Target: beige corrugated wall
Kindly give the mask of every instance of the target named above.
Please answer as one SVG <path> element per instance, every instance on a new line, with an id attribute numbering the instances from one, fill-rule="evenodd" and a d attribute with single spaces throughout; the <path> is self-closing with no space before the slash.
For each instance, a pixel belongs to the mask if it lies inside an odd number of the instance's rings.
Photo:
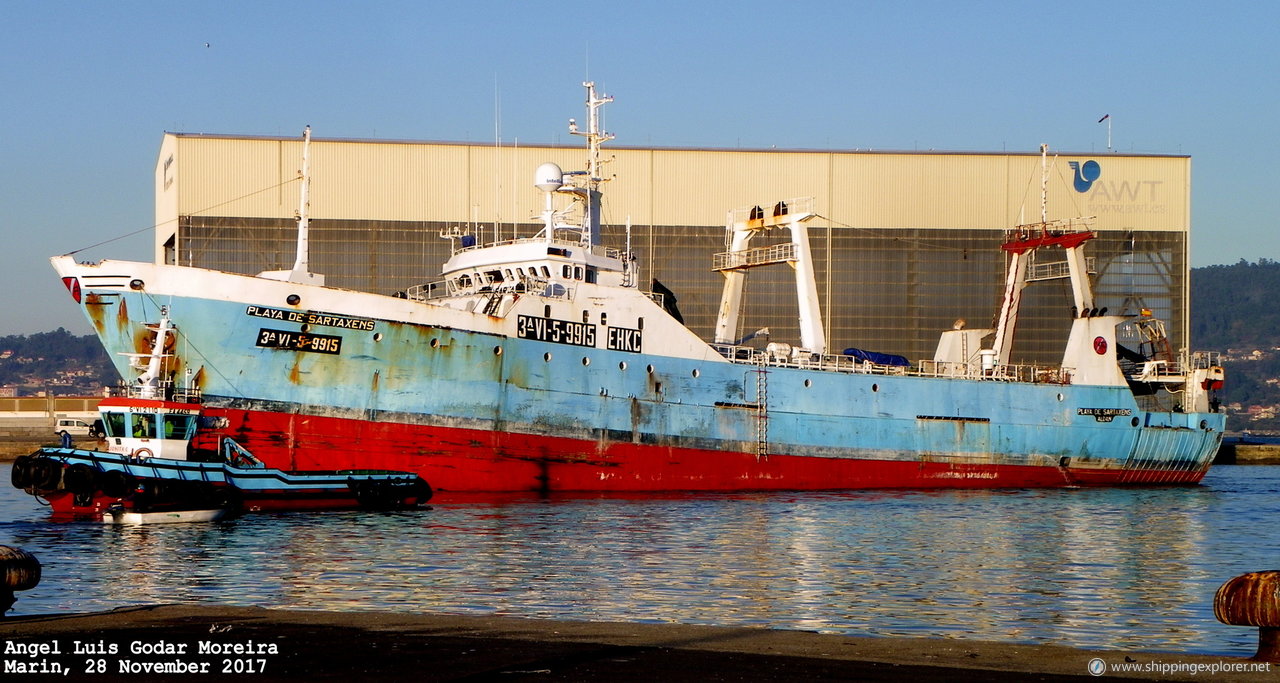
<path id="1" fill-rule="evenodd" d="M 813 151 L 654 149 L 608 148 L 607 174 L 617 177 L 605 187 L 609 222 L 663 225 L 721 225 L 729 209 L 812 195 L 818 212 L 842 224 L 872 228 L 948 228 L 997 229 L 1038 219 L 1040 211 L 1040 158 L 1038 154 L 889 153 Z M 333 219 L 524 223 L 541 209 L 541 195 L 530 183 L 538 164 L 552 160 L 568 172 L 583 167 L 586 151 L 577 147 L 500 147 L 473 144 L 324 140 L 316 137 L 312 146 L 312 217 Z M 297 210 L 301 139 L 247 138 L 167 134 L 157 166 L 157 218 L 161 235 L 171 234 L 177 215 L 289 217 Z M 1050 219 L 1096 214 L 1098 230 L 1188 231 L 1189 157 L 1177 156 L 1072 155 L 1053 159 L 1048 188 Z M 1097 161 L 1102 172 L 1084 192 L 1075 190 L 1070 162 Z"/>
<path id="2" fill-rule="evenodd" d="M 688 256 L 718 249 L 727 210 L 813 196 L 815 210 L 828 220 L 811 222 L 821 248 L 822 293 L 833 337 L 863 338 L 886 330 L 890 316 L 901 329 L 885 342 L 897 346 L 914 336 L 912 353 L 926 354 L 944 314 L 965 296 L 981 298 L 966 315 L 980 320 L 988 292 L 998 292 L 1001 230 L 1040 218 L 1041 158 L 1037 150 L 1015 153 L 974 153 L 636 148 L 606 146 L 604 223 L 615 227 L 629 220 L 649 254 L 670 254 L 643 269 L 644 277 L 689 273 L 682 297 L 689 306 L 714 312 L 718 279 L 707 271 L 708 253 L 695 266 Z M 421 252 L 424 265 L 411 269 L 421 277 L 439 266 L 426 255 L 443 249 L 434 238 L 420 248 L 405 240 L 429 239 L 440 226 L 478 226 L 487 239 L 494 230 L 507 237 L 516 223 L 529 225 L 542 207 L 543 195 L 532 186 L 534 168 L 550 160 L 570 172 L 586 167 L 583 146 L 524 146 L 431 142 L 316 139 L 312 143 L 311 217 L 371 229 L 382 222 L 407 226 L 392 246 L 357 245 L 327 265 L 331 274 L 361 272 L 361 248 L 389 250 L 367 256 L 378 278 L 393 273 L 400 252 Z M 1096 216 L 1095 228 L 1104 234 L 1091 251 L 1102 255 L 1101 285 L 1113 290 L 1143 277 L 1144 296 L 1169 303 L 1180 341 L 1187 339 L 1190 158 L 1185 156 L 1075 154 L 1049 158 L 1048 202 L 1050 219 Z M 181 217 L 198 226 L 284 224 L 298 209 L 301 138 L 164 135 L 156 168 L 156 261 L 174 260 L 166 250 Z M 283 267 L 291 260 L 291 237 L 280 232 L 268 248 L 262 240 L 237 247 L 233 231 L 225 234 L 217 267 L 248 272 Z M 1057 303 L 1045 300 L 1041 332 L 1032 325 L 1037 305 L 1031 303 L 1021 325 L 1030 339 L 1055 335 Z M 958 283 L 923 295 L 928 275 L 949 268 Z M 229 261 L 226 252 L 267 248 L 274 256 Z M 408 275 L 384 285 L 367 284 L 369 291 L 406 286 Z M 982 269 L 944 259 L 985 258 Z M 938 239 L 919 239 L 919 231 L 949 231 Z M 859 297 L 857 310 L 842 303 L 855 291 Z M 1045 342 L 1040 357 L 1048 357 L 1057 343 Z M 892 295 L 914 296 L 909 307 Z M 891 313 L 872 306 L 872 299 L 891 307 Z M 1126 255 L 1129 244 L 1137 244 L 1137 256 Z M 346 286 L 366 287 L 355 279 Z"/>

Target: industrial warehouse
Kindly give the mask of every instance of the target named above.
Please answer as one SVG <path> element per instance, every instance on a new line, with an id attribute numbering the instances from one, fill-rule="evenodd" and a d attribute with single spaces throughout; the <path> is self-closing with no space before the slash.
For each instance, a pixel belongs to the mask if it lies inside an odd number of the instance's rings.
<path id="1" fill-rule="evenodd" d="M 1012 226 L 1041 221 L 1042 159 L 1039 150 L 994 153 L 646 148 L 608 145 L 602 242 L 634 254 L 640 286 L 666 292 L 690 328 L 710 340 L 725 279 L 712 269 L 713 254 L 726 251 L 725 215 L 730 210 L 811 197 L 817 218 L 808 224 L 818 291 L 829 348 L 861 347 L 918 359 L 932 357 L 939 332 L 960 324 L 988 328 L 1000 305 L 1005 273 L 1004 238 Z M 585 151 L 580 146 L 362 140 L 315 137 L 311 147 L 310 264 L 331 286 L 392 295 L 437 279 L 457 240 L 468 233 L 486 241 L 534 234 L 542 193 L 533 187 L 533 172 L 543 161 L 579 169 Z M 295 252 L 302 138 L 167 133 L 162 140 L 156 174 L 156 262 L 251 274 L 289 267 Z M 1050 154 L 1045 186 L 1048 219 L 1093 216 L 1098 237 L 1086 246 L 1098 303 L 1112 314 L 1137 314 L 1145 308 L 1166 321 L 1174 349 L 1187 345 L 1191 158 L 1182 155 Z M 1031 363 L 1058 363 L 1071 321 L 1071 289 L 1063 263 L 1041 252 L 1030 268 L 1012 358 Z M 753 270 L 746 282 L 751 295 L 740 319 L 739 338 L 769 324 L 768 339 L 795 343 L 799 325 L 779 326 L 777 320 L 798 320 L 793 275 L 787 267 Z"/>

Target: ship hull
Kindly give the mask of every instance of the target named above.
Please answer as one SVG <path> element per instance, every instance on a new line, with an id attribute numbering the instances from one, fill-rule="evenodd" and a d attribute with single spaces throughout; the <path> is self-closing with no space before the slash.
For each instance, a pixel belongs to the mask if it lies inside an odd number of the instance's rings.
<path id="1" fill-rule="evenodd" d="M 967 457 L 924 456 L 910 451 L 875 457 L 821 457 L 737 452 L 673 445 L 664 446 L 482 430 L 373 422 L 293 413 L 219 409 L 209 411 L 229 418 L 231 432 L 253 450 L 289 458 L 286 466 L 300 470 L 361 467 L 413 471 L 432 484 L 438 498 L 460 492 L 606 492 L 818 490 L 885 488 L 1036 488 L 1134 485 L 1198 484 L 1208 470 L 1209 461 L 1202 456 L 1132 464 L 1106 461 L 1073 467 L 1069 460 L 1040 465 L 1021 464 L 1017 458 L 974 453 Z"/>
<path id="2" fill-rule="evenodd" d="M 172 370 L 204 392 L 204 415 L 225 418 L 198 438 L 231 437 L 273 468 L 298 471 L 373 468 L 415 472 L 438 492 L 693 491 L 1034 487 L 1196 483 L 1203 477 L 1222 438 L 1222 414 L 1145 411 L 1126 386 L 1086 386 L 1052 381 L 1006 381 L 985 377 L 924 376 L 830 356 L 743 363 L 720 354 L 634 290 L 579 284 L 571 295 L 511 294 L 473 301 L 419 301 L 175 266 L 114 262 L 80 265 L 62 256 L 53 261 L 123 374 L 128 377 L 126 354 L 148 351 L 154 336 L 147 327 L 164 301 L 177 331 Z"/>

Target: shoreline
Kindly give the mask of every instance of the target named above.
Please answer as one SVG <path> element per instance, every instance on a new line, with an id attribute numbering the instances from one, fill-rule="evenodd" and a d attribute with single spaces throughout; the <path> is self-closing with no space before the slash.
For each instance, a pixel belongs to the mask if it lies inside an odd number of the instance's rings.
<path id="1" fill-rule="evenodd" d="M 1090 650 L 1051 645 L 1026 645 L 970 640 L 859 637 L 759 628 L 636 623 L 558 621 L 527 618 L 374 612 L 332 612 L 201 605 L 153 605 L 82 614 L 26 615 L 0 620 L 7 652 L 16 648 L 33 654 L 5 654 L 6 661 L 59 663 L 78 676 L 97 666 L 93 680 L 138 680 L 138 674 L 222 673 L 258 680 L 349 680 L 353 674 L 394 676 L 397 680 L 570 680 L 574 681 L 681 680 L 898 680 L 935 681 L 968 680 L 1090 680 L 1090 660 L 1106 663 L 1105 675 L 1143 680 L 1187 680 L 1242 681 L 1276 677 L 1277 665 L 1264 674 L 1259 664 L 1243 658 L 1185 654 Z"/>

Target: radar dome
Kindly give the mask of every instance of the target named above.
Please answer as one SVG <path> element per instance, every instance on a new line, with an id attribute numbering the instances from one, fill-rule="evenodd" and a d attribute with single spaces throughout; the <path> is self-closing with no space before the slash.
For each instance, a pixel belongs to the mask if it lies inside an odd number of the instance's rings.
<path id="1" fill-rule="evenodd" d="M 563 186 L 563 170 L 555 163 L 548 162 L 540 165 L 535 172 L 535 186 L 545 192 L 553 192 Z"/>

